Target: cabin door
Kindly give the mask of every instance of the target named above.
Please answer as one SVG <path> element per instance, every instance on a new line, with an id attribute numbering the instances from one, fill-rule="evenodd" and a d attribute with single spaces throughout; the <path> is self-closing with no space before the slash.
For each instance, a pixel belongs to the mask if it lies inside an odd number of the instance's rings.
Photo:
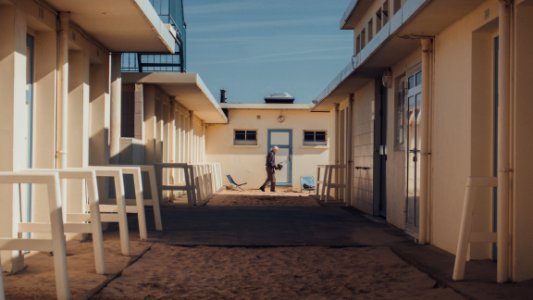
<path id="1" fill-rule="evenodd" d="M 387 147 L 387 88 L 382 85 L 380 80 L 378 81 L 377 94 L 378 97 L 375 102 L 375 108 L 376 116 L 374 122 L 374 188 L 374 215 L 386 218 L 386 179 Z"/>
<path id="2" fill-rule="evenodd" d="M 279 151 L 276 155 L 276 164 L 282 164 L 282 170 L 277 170 L 275 175 L 276 177 L 276 184 L 283 186 L 292 186 L 292 151 L 293 153 L 292 144 L 292 130 L 286 129 L 270 129 L 268 132 L 268 152 L 274 146 L 279 147 Z"/>

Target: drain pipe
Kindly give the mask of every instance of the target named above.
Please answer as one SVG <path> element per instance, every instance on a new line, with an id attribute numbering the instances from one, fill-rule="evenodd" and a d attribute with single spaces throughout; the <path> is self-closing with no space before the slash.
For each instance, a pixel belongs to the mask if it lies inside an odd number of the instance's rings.
<path id="1" fill-rule="evenodd" d="M 425 244 L 429 242 L 429 216 L 430 212 L 428 208 L 429 198 L 429 177 L 430 171 L 429 167 L 430 161 L 430 123 L 431 93 L 430 89 L 431 71 L 431 62 L 432 42 L 432 38 L 421 38 L 422 54 L 422 96 L 420 118 L 421 142 L 421 148 L 420 181 L 420 215 L 419 238 L 418 240 L 419 244 Z"/>
<path id="2" fill-rule="evenodd" d="M 341 146 L 340 125 L 340 116 L 339 105 L 337 102 L 335 105 L 335 141 L 336 139 L 335 145 L 336 143 L 335 152 L 335 164 L 336 166 L 340 165 L 340 151 L 342 144 Z M 339 172 L 340 169 L 336 168 L 334 168 L 335 174 L 335 195 L 337 202 L 340 198 L 338 184 L 340 179 Z"/>
<path id="3" fill-rule="evenodd" d="M 509 203 L 509 197 L 510 189 L 509 184 L 510 162 L 509 153 L 510 155 L 510 119 L 509 121 L 511 86 L 510 81 L 511 71 L 510 67 L 511 61 L 511 30 L 512 0 L 500 0 L 499 31 L 499 65 L 498 84 L 499 96 L 498 117 L 498 177 L 497 202 L 497 282 L 501 283 L 509 281 L 509 232 L 510 228 L 509 214 L 510 210 Z"/>
<path id="4" fill-rule="evenodd" d="M 345 185 L 346 197 L 345 201 L 347 205 L 352 206 L 352 189 L 353 165 L 353 141 L 352 137 L 353 131 L 353 113 L 354 95 L 352 92 L 349 97 L 346 118 L 346 162 L 346 172 Z"/>
<path id="5" fill-rule="evenodd" d="M 59 15 L 60 27 L 58 36 L 59 40 L 58 51 L 58 91 L 56 105 L 56 127 L 56 168 L 67 168 L 67 146 L 68 124 L 68 93 L 69 71 L 69 46 L 70 14 L 62 11 Z"/>

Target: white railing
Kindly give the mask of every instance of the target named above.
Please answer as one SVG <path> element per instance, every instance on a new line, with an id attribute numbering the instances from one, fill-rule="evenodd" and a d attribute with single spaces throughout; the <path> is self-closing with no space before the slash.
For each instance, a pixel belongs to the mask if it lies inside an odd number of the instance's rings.
<path id="1" fill-rule="evenodd" d="M 220 191 L 223 187 L 221 171 L 221 167 L 219 163 L 195 163 L 191 164 L 181 163 L 160 163 L 155 165 L 157 176 L 159 180 L 159 195 L 163 197 L 163 191 L 180 191 L 186 193 L 188 205 L 193 206 L 205 204 L 216 192 Z M 169 176 L 175 176 L 175 170 L 179 170 L 179 174 L 172 178 L 184 178 L 179 182 L 174 182 Z M 164 169 L 174 169 L 169 172 L 163 172 Z"/>
<path id="2" fill-rule="evenodd" d="M 0 250 L 21 251 L 28 250 L 52 252 L 54 264 L 55 276 L 56 295 L 58 299 L 69 299 L 71 295 L 69 285 L 67 269 L 66 250 L 63 222 L 63 215 L 61 201 L 61 192 L 59 175 L 55 172 L 47 172 L 43 171 L 38 173 L 36 172 L 0 172 L 0 184 L 41 184 L 47 186 L 48 196 L 48 204 L 50 220 L 49 226 L 50 226 L 51 239 L 27 239 L 10 236 L 0 238 Z M 22 220 L 17 220 L 19 214 L 13 214 L 13 226 L 17 227 Z M 0 298 L 5 297 L 2 292 Z M 19 205 L 18 210 L 22 209 Z"/>
<path id="3" fill-rule="evenodd" d="M 343 165 L 318 165 L 317 168 L 317 180 L 316 195 L 320 201 L 325 203 L 334 202 L 339 202 L 344 201 L 343 196 L 346 185 L 344 175 L 344 169 L 347 167 Z M 331 192 L 333 188 L 334 192 L 334 197 Z"/>

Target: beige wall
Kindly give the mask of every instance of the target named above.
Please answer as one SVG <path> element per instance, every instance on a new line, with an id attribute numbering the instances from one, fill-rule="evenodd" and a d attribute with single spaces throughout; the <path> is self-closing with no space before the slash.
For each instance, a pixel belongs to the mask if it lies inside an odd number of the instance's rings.
<path id="1" fill-rule="evenodd" d="M 490 78 L 481 78 L 485 72 L 473 68 L 490 62 L 487 58 L 487 51 L 491 52 L 490 43 L 478 40 L 481 34 L 491 34 L 474 32 L 479 30 L 491 20 L 484 20 L 484 13 L 488 9 L 495 14 L 498 10 L 497 1 L 489 1 L 439 34 L 435 39 L 435 61 L 433 107 L 431 195 L 431 239 L 433 244 L 450 252 L 455 252 L 467 176 L 491 176 L 490 170 L 492 150 L 490 140 L 492 134 L 491 111 L 490 107 L 492 86 Z M 474 227 L 479 230 L 490 228 L 490 194 L 477 195 L 477 212 Z M 483 245 L 473 252 L 474 257 L 485 258 L 490 255 L 488 245 Z M 479 62 L 484 56 L 486 61 Z M 479 95 L 488 95 L 480 98 Z"/>
<path id="2" fill-rule="evenodd" d="M 531 29 L 533 25 L 533 1 L 526 1 L 516 8 L 516 33 L 517 43 L 514 75 L 516 79 L 515 88 L 514 117 L 512 124 L 514 128 L 513 163 L 514 174 L 513 179 L 514 188 L 513 199 L 513 221 L 512 225 L 513 231 L 513 278 L 518 281 L 533 278 L 533 230 L 531 230 L 533 223 L 533 203 L 532 199 L 533 191 L 532 179 L 533 175 L 533 142 L 531 130 L 533 126 L 533 102 L 531 98 L 531 84 L 533 80 L 533 41 L 531 37 Z"/>
<path id="3" fill-rule="evenodd" d="M 281 112 L 277 110 L 239 109 L 229 109 L 229 125 L 208 125 L 206 136 L 206 150 L 207 162 L 221 162 L 223 176 L 230 173 L 237 182 L 247 182 L 246 189 L 257 189 L 265 181 L 265 157 L 267 153 L 268 141 L 268 129 L 292 129 L 293 139 L 292 181 L 294 189 L 299 189 L 300 176 L 316 176 L 316 166 L 331 163 L 333 152 L 329 148 L 334 142 L 334 122 L 332 113 L 314 113 L 304 110 L 285 110 Z M 303 146 L 303 134 L 304 130 L 327 130 L 328 146 Z M 258 145 L 246 146 L 233 144 L 234 133 L 236 129 L 257 129 Z M 277 119 L 280 113 L 285 117 L 284 123 L 279 123 Z M 225 177 L 225 184 L 229 184 Z"/>

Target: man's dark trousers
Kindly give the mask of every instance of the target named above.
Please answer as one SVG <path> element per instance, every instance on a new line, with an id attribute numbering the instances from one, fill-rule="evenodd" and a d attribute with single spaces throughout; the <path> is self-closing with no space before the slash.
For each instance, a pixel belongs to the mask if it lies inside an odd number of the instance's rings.
<path id="1" fill-rule="evenodd" d="M 270 190 L 271 192 L 275 192 L 276 183 L 275 174 L 275 169 L 268 166 L 266 167 L 267 177 L 267 178 L 263 185 L 262 185 L 260 189 L 264 190 L 269 183 L 270 183 Z"/>

